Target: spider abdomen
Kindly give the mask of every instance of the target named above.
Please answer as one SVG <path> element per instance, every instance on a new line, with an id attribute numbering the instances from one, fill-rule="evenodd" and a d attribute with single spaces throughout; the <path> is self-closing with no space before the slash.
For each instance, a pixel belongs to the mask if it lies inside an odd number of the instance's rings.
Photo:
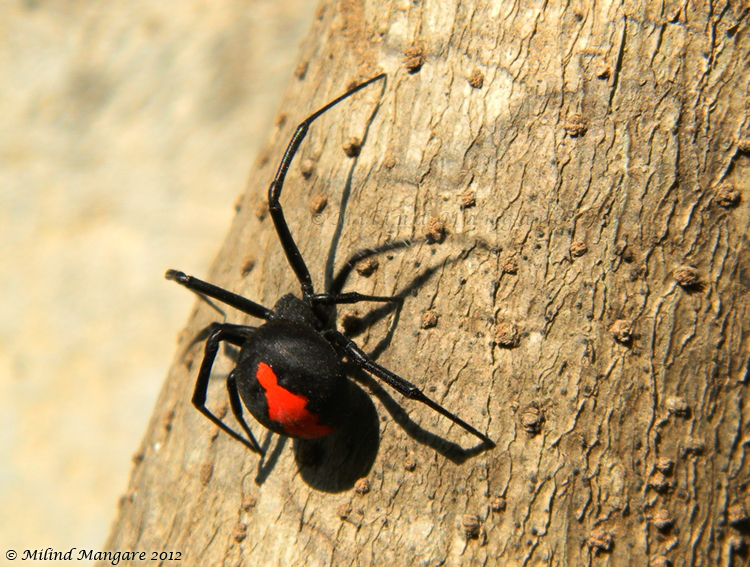
<path id="1" fill-rule="evenodd" d="M 348 385 L 337 353 L 321 334 L 309 326 L 297 321 L 283 320 L 273 320 L 259 327 L 243 346 L 237 366 L 233 372 L 239 393 L 245 405 L 257 421 L 272 431 L 292 437 L 310 439 L 326 436 L 334 432 L 345 416 L 346 412 Z"/>

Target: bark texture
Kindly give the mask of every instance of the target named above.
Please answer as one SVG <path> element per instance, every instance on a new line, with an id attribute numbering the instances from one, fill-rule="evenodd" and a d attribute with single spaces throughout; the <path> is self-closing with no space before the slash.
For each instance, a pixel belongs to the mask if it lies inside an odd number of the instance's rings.
<path id="1" fill-rule="evenodd" d="M 750 373 L 750 323 L 748 57 L 747 3 L 595 2 L 545 3 L 343 0 L 322 3 L 266 152 L 255 169 L 210 280 L 269 306 L 283 293 L 299 291 L 263 205 L 280 156 L 297 122 L 358 80 L 386 70 L 389 80 L 363 91 L 316 121 L 290 172 L 282 199 L 288 222 L 319 289 L 352 251 L 400 238 L 414 239 L 414 246 L 380 255 L 375 271 L 354 272 L 346 289 L 383 295 L 408 295 L 399 313 L 364 304 L 339 308 L 338 320 L 378 362 L 402 375 L 498 442 L 496 450 L 475 451 L 476 440 L 434 412 L 366 379 L 355 383 L 351 430 L 324 443 L 294 442 L 252 427 L 268 454 L 263 461 L 214 427 L 189 405 L 202 352 L 201 330 L 218 316 L 200 302 L 181 340 L 109 543 L 111 550 L 181 551 L 184 565 L 730 565 L 746 558 L 749 519 L 746 406 Z M 222 375 L 231 368 L 231 352 L 217 365 L 208 401 L 213 409 L 228 405 Z M 228 322 L 250 320 L 230 311 Z"/>

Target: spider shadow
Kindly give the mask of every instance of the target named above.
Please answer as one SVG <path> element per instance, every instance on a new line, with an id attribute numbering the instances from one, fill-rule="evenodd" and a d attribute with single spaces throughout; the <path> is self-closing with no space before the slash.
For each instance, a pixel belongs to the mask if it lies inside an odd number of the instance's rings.
<path id="1" fill-rule="evenodd" d="M 310 487 L 320 491 L 332 493 L 345 491 L 351 489 L 357 481 L 368 474 L 375 460 L 379 447 L 379 417 L 371 399 L 357 383 L 347 380 L 349 403 L 344 421 L 335 433 L 325 437 L 312 440 L 294 439 L 293 443 L 295 460 L 301 477 Z"/>

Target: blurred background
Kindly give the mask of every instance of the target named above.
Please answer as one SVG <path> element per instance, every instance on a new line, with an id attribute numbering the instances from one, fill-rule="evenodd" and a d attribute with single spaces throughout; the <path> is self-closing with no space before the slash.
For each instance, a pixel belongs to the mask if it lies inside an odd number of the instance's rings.
<path id="1" fill-rule="evenodd" d="M 124 493 L 136 451 L 174 353 L 177 334 L 186 321 L 195 297 L 162 277 L 168 267 L 204 276 L 229 227 L 234 203 L 272 124 L 280 97 L 291 77 L 299 43 L 312 22 L 316 2 L 309 0 L 182 0 L 111 2 L 88 0 L 7 0 L 0 3 L 0 381 L 0 558 L 11 548 L 21 555 L 24 549 L 103 549 L 120 495 Z"/>

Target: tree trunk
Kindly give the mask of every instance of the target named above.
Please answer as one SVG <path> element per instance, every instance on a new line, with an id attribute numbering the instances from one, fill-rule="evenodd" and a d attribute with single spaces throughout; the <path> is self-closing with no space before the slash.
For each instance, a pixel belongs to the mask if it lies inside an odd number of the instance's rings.
<path id="1" fill-rule="evenodd" d="M 283 293 L 300 291 L 263 204 L 278 162 L 297 123 L 357 81 L 385 71 L 389 76 L 334 108 L 314 123 L 290 171 L 282 198 L 286 218 L 320 292 L 351 252 L 401 238 L 413 239 L 413 246 L 386 252 L 351 278 L 345 290 L 382 295 L 405 294 L 404 307 L 395 311 L 368 303 L 339 307 L 337 321 L 364 350 L 497 442 L 497 448 L 483 452 L 474 437 L 428 408 L 354 372 L 352 430 L 321 443 L 292 441 L 250 424 L 266 453 L 264 460 L 224 434 L 192 408 L 190 400 L 203 350 L 201 329 L 221 317 L 205 303 L 197 302 L 138 457 L 108 548 L 114 551 L 181 552 L 181 565 L 731 565 L 746 557 L 750 506 L 747 426 L 743 426 L 750 369 L 749 151 L 747 6 L 739 3 L 568 3 L 564 6 L 436 0 L 399 4 L 371 0 L 323 1 L 287 93 L 267 151 L 255 168 L 227 240 L 208 280 L 271 307 Z M 215 368 L 207 405 L 227 411 L 225 377 L 237 353 L 224 349 Z M 227 322 L 259 323 L 228 308 Z"/>

